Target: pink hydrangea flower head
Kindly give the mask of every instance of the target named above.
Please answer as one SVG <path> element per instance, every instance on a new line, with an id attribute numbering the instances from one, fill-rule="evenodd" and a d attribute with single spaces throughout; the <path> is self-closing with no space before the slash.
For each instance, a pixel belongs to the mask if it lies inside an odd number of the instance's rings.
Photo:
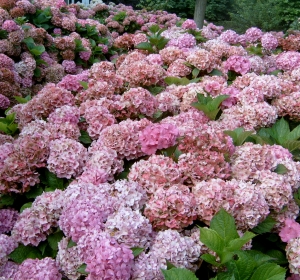
<path id="1" fill-rule="evenodd" d="M 84 236 L 79 240 L 78 245 L 80 249 L 81 255 L 83 260 L 87 265 L 86 271 L 90 273 L 87 279 L 101 279 L 99 278 L 114 280 L 112 279 L 121 280 L 129 280 L 131 275 L 131 270 L 133 265 L 133 261 L 134 257 L 130 248 L 122 244 L 118 244 L 116 240 L 105 233 L 102 233 L 98 231 L 94 231 L 93 233 Z"/>
<path id="2" fill-rule="evenodd" d="M 269 33 L 266 33 L 262 36 L 261 41 L 262 47 L 267 50 L 270 51 L 275 50 L 278 45 L 278 40 L 273 34 Z"/>
<path id="3" fill-rule="evenodd" d="M 224 68 L 227 72 L 228 71 L 230 70 L 243 75 L 247 73 L 250 69 L 251 64 L 248 58 L 242 56 L 232 55 L 234 56 L 230 56 L 224 63 Z"/>
<path id="4" fill-rule="evenodd" d="M 167 47 L 171 47 L 171 46 L 180 48 L 181 49 L 186 50 L 184 49 L 189 49 L 195 47 L 197 43 L 195 38 L 192 34 L 184 33 L 184 34 L 178 37 L 179 38 L 174 38 L 169 41 L 167 45 Z"/>
<path id="5" fill-rule="evenodd" d="M 158 188 L 154 194 L 146 204 L 146 207 L 144 211 L 144 215 L 150 220 L 154 229 L 177 229 L 179 230 L 193 223 L 197 216 L 195 208 L 196 206 L 196 201 L 194 195 L 190 192 L 188 187 L 184 185 L 172 185 L 169 189 Z"/>
<path id="6" fill-rule="evenodd" d="M 235 31 L 231 30 L 227 30 L 225 31 L 220 35 L 219 39 L 220 39 L 227 43 L 232 44 L 236 44 L 238 42 L 239 38 L 239 36 Z"/>
<path id="7" fill-rule="evenodd" d="M 59 220 L 59 226 L 62 230 L 66 236 L 70 237 L 74 242 L 78 242 L 81 236 L 88 234 L 92 230 L 101 230 L 105 227 L 103 223 L 106 217 L 105 217 L 104 213 L 101 208 L 96 205 L 87 199 L 83 198 L 79 200 L 74 200 L 66 205 Z"/>
<path id="8" fill-rule="evenodd" d="M 0 95 L 0 109 L 6 109 L 8 108 L 10 104 L 10 100 L 5 96 L 1 94 Z"/>
<path id="9" fill-rule="evenodd" d="M 19 26 L 14 22 L 16 21 L 10 20 L 5 20 L 1 27 L 4 30 L 8 32 L 12 32 L 18 30 L 19 28 Z"/>
<path id="10" fill-rule="evenodd" d="M 80 143 L 72 139 L 65 138 L 61 138 L 50 142 L 50 153 L 49 157 L 47 161 L 47 167 L 50 171 L 54 173 L 60 178 L 66 178 L 70 179 L 73 176 L 77 176 L 83 172 L 83 168 L 86 162 L 87 158 L 87 151 L 85 147 Z"/>
<path id="11" fill-rule="evenodd" d="M 263 35 L 263 33 L 259 28 L 255 27 L 250 27 L 252 28 L 247 29 L 245 33 L 247 41 L 251 43 L 253 43 L 259 40 L 260 40 Z"/>
<path id="12" fill-rule="evenodd" d="M 276 67 L 277 69 L 281 69 L 285 71 L 293 70 L 299 67 L 300 63 L 300 53 L 295 51 L 287 51 L 279 54 L 276 58 Z"/>
<path id="13" fill-rule="evenodd" d="M 11 231 L 19 215 L 18 211 L 11 209 L 0 209 L 0 234 L 5 233 L 7 233 Z"/>
<path id="14" fill-rule="evenodd" d="M 76 124 L 79 122 L 80 115 L 79 108 L 78 108 L 74 106 L 65 105 L 61 107 L 56 109 L 55 110 L 55 111 L 50 114 L 47 120 L 52 123 L 61 124 L 67 122 L 71 123 Z"/>
<path id="15" fill-rule="evenodd" d="M 152 124 L 148 126 L 143 130 L 142 130 L 139 136 L 139 140 L 141 143 L 141 148 L 143 152 L 149 155 L 154 154 L 157 150 L 171 147 L 171 146 L 175 145 L 177 137 L 179 136 L 179 132 L 178 130 L 174 125 L 170 124 Z"/>
<path id="16" fill-rule="evenodd" d="M 197 26 L 195 21 L 191 19 L 188 19 L 183 22 L 181 27 L 184 29 L 193 29 L 193 30 L 197 29 Z"/>
<path id="17" fill-rule="evenodd" d="M 288 262 L 289 262 L 289 269 L 291 273 L 300 275 L 300 264 L 299 266 L 300 260 L 300 238 L 298 237 L 299 238 L 294 238 L 289 241 L 285 249 Z"/>
<path id="18" fill-rule="evenodd" d="M 14 279 L 27 279 L 38 280 L 43 279 L 60 280 L 62 279 L 62 275 L 61 275 L 57 266 L 54 259 L 50 258 L 51 257 L 47 257 L 40 260 L 38 259 L 26 259 L 19 267 L 17 272 L 14 276 Z"/>
<path id="19" fill-rule="evenodd" d="M 279 235 L 280 236 L 282 241 L 285 242 L 290 242 L 291 239 L 298 238 L 300 237 L 300 224 L 295 221 L 296 220 L 291 219 L 287 219 L 286 218 L 284 227 L 280 230 Z"/>
<path id="20" fill-rule="evenodd" d="M 8 260 L 8 256 L 11 252 L 17 248 L 18 244 L 16 240 L 12 237 L 4 234 L 0 234 L 0 267 L 5 264 Z M 1 273 L 1 269 L 0 271 Z"/>
<path id="21" fill-rule="evenodd" d="M 119 244 L 123 244 L 131 248 L 134 247 L 138 247 L 147 248 L 152 238 L 152 227 L 148 219 L 141 214 L 139 210 L 134 211 L 130 208 L 126 207 L 121 207 L 113 214 L 108 217 L 105 226 L 105 232 L 106 232 L 116 239 Z"/>
<path id="22" fill-rule="evenodd" d="M 62 65 L 64 68 L 66 73 L 72 74 L 76 73 L 77 69 L 76 67 L 76 63 L 73 61 L 67 60 L 63 60 Z"/>

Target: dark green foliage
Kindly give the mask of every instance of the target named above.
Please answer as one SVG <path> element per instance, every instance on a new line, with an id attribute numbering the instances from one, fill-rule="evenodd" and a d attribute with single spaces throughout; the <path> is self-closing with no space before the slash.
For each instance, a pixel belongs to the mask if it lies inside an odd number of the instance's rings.
<path id="1" fill-rule="evenodd" d="M 230 13 L 231 21 L 232 21 L 236 31 L 242 33 L 246 30 L 251 27 L 257 27 L 265 31 L 278 31 L 282 30 L 282 19 L 280 13 L 281 13 L 279 5 L 277 3 L 278 0 L 235 0 L 234 5 L 235 9 Z"/>

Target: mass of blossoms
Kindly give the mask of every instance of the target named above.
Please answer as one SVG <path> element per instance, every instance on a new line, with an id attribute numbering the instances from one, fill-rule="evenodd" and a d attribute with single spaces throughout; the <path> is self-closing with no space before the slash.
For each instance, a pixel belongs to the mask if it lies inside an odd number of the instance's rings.
<path id="1" fill-rule="evenodd" d="M 165 280 L 162 270 L 172 265 L 178 268 L 188 269 L 200 279 L 204 270 L 213 278 L 217 275 L 218 267 L 205 264 L 201 257 L 208 253 L 213 253 L 212 248 L 202 242 L 199 227 L 209 227 L 215 214 L 223 208 L 234 218 L 240 236 L 249 231 L 260 235 L 243 246 L 242 250 L 259 250 L 286 269 L 285 279 L 300 279 L 300 226 L 299 221 L 300 187 L 300 35 L 293 34 L 286 36 L 281 32 L 265 32 L 255 27 L 250 28 L 242 35 L 207 22 L 200 31 L 194 21 L 161 11 L 134 10 L 131 6 L 108 4 L 95 0 L 87 7 L 77 4 L 68 5 L 62 0 L 0 0 L 0 280 Z"/>

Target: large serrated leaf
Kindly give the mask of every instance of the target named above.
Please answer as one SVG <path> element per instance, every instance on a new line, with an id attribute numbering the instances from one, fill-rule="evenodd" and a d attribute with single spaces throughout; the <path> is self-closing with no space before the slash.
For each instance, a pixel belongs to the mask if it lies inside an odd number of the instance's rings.
<path id="1" fill-rule="evenodd" d="M 36 258 L 40 259 L 43 257 L 38 249 L 38 248 L 30 246 L 25 246 L 22 244 L 20 244 L 9 256 L 10 259 L 15 262 L 19 264 L 20 264 L 25 260 L 28 258 L 32 258 L 32 259 Z"/>
<path id="2" fill-rule="evenodd" d="M 282 145 L 283 147 L 287 149 L 291 152 L 295 150 L 300 149 L 300 141 L 296 141 L 289 140 L 285 141 Z"/>
<path id="3" fill-rule="evenodd" d="M 231 261 L 226 264 L 227 269 L 233 273 L 235 277 L 236 280 L 248 280 L 251 276 L 253 272 L 256 267 L 256 263 L 250 256 L 247 251 L 238 251 L 237 254 L 237 260 L 235 260 Z"/>
<path id="4" fill-rule="evenodd" d="M 273 258 L 275 259 L 271 261 L 279 265 L 287 265 L 288 263 L 288 261 L 285 254 L 281 251 L 277 250 L 269 250 L 265 253 L 268 255 Z"/>
<path id="5" fill-rule="evenodd" d="M 21 208 L 20 209 L 20 213 L 21 213 L 26 209 L 31 207 L 32 206 L 32 202 L 28 202 L 24 204 L 23 204 Z"/>
<path id="6" fill-rule="evenodd" d="M 5 206 L 9 206 L 13 205 L 15 199 L 14 196 L 10 195 L 1 195 L 0 198 L 0 208 L 4 207 Z"/>
<path id="7" fill-rule="evenodd" d="M 214 251 L 219 255 L 221 254 L 225 246 L 225 242 L 221 236 L 215 231 L 211 229 L 207 228 L 200 228 L 200 241 L 206 245 L 209 248 Z"/>
<path id="8" fill-rule="evenodd" d="M 45 177 L 46 181 L 45 182 L 47 186 L 45 189 L 46 192 L 51 191 L 55 191 L 53 190 L 59 189 L 63 190 L 64 188 L 64 180 L 62 178 L 58 178 L 55 174 L 51 172 L 47 169 L 46 169 L 45 173 Z"/>
<path id="9" fill-rule="evenodd" d="M 47 240 L 52 250 L 58 250 L 58 244 L 62 239 L 64 236 L 63 232 L 60 230 L 56 232 L 49 235 L 48 234 Z"/>
<path id="10" fill-rule="evenodd" d="M 245 251 L 249 257 L 250 258 L 254 261 L 257 267 L 263 264 L 272 260 L 273 260 L 273 258 L 261 252 L 255 250 L 251 250 L 249 251 Z"/>
<path id="11" fill-rule="evenodd" d="M 257 268 L 250 279 L 251 280 L 285 280 L 286 269 L 285 269 L 274 263 L 266 263 L 264 264 L 263 264 Z"/>
<path id="12" fill-rule="evenodd" d="M 271 134 L 271 136 L 275 139 L 278 144 L 281 144 L 285 142 L 286 140 L 287 135 L 290 133 L 290 130 L 288 122 L 283 118 L 282 118 L 274 124 L 273 125 L 270 130 Z"/>
<path id="13" fill-rule="evenodd" d="M 270 232 L 276 223 L 276 221 L 269 215 L 268 214 L 267 218 L 254 228 L 252 230 L 254 233 L 261 234 L 265 233 Z"/>
<path id="14" fill-rule="evenodd" d="M 148 42 L 142 42 L 135 46 L 137 49 L 146 50 L 150 52 L 154 52 L 154 51 L 151 44 Z"/>
<path id="15" fill-rule="evenodd" d="M 216 260 L 216 257 L 210 254 L 203 254 L 202 256 L 201 254 L 201 259 L 202 259 L 208 263 L 209 263 L 215 266 L 220 266 L 220 262 L 219 264 Z"/>
<path id="16" fill-rule="evenodd" d="M 173 268 L 169 270 L 165 270 L 161 269 L 163 275 L 165 280 L 198 280 L 194 273 L 186 269 L 182 268 Z"/>
<path id="17" fill-rule="evenodd" d="M 171 84 L 180 85 L 186 85 L 190 83 L 190 80 L 185 77 L 181 78 L 175 77 L 173 77 L 169 76 L 171 77 L 167 77 L 163 80 L 169 85 L 173 85 Z"/>
<path id="18" fill-rule="evenodd" d="M 300 138 L 300 125 L 299 125 L 293 129 L 287 136 L 286 139 L 289 140 L 296 140 Z"/>
<path id="19" fill-rule="evenodd" d="M 144 250 L 144 248 L 136 247 L 132 247 L 131 249 L 134 256 L 135 257 L 142 253 Z"/>
<path id="20" fill-rule="evenodd" d="M 210 223 L 210 228 L 219 234 L 221 238 L 225 241 L 225 247 L 232 240 L 237 238 L 239 237 L 238 233 L 236 229 L 235 221 L 233 217 L 223 209 L 220 209 L 214 216 L 211 220 Z"/>
<path id="21" fill-rule="evenodd" d="M 275 173 L 283 175 L 284 174 L 288 173 L 289 170 L 282 164 L 278 164 L 275 169 L 274 171 Z"/>
<path id="22" fill-rule="evenodd" d="M 257 235 L 254 235 L 256 234 L 246 231 L 242 237 L 241 237 L 230 241 L 227 248 L 226 249 L 233 252 L 239 250 L 242 246 L 248 242 Z"/>
<path id="23" fill-rule="evenodd" d="M 218 108 L 223 101 L 229 98 L 229 95 L 220 95 L 218 96 L 211 101 L 211 103 L 214 109 Z"/>
<path id="24" fill-rule="evenodd" d="M 79 137 L 79 141 L 83 143 L 84 144 L 91 144 L 92 142 L 92 140 L 87 131 L 85 131 L 81 130 L 80 133 L 81 131 L 81 136 Z"/>

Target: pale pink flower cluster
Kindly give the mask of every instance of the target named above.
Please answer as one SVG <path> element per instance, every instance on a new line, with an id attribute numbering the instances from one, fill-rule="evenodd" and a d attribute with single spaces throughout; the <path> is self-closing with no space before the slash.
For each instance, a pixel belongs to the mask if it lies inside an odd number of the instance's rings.
<path id="1" fill-rule="evenodd" d="M 103 278 L 104 279 L 111 279 L 128 280 L 130 279 L 134 256 L 130 248 L 122 244 L 118 244 L 116 240 L 105 233 L 95 231 L 88 235 L 85 235 L 79 240 L 78 245 L 80 251 L 80 255 L 87 266 L 86 271 L 90 273 L 86 279 L 90 280 Z"/>
<path id="2" fill-rule="evenodd" d="M 154 240 L 149 252 L 146 255 L 144 252 L 137 257 L 133 267 L 132 278 L 137 279 L 154 280 L 152 279 L 161 280 L 165 279 L 159 269 L 166 269 L 167 265 L 166 260 L 173 264 L 177 267 L 184 268 L 194 271 L 198 268 L 197 261 L 201 252 L 201 246 L 193 238 L 186 236 L 182 236 L 175 230 L 170 229 L 163 231 L 159 231 Z"/>
<path id="3" fill-rule="evenodd" d="M 17 211 L 13 209 L 0 209 L 0 234 L 7 233 L 11 231 L 19 215 L 18 211 Z"/>
<path id="4" fill-rule="evenodd" d="M 61 107 L 56 109 L 55 110 L 55 111 L 51 113 L 47 119 L 48 121 L 49 122 L 61 125 L 62 124 L 68 122 L 73 124 L 77 124 L 79 122 L 80 114 L 78 107 L 74 106 L 65 105 Z"/>
<path id="5" fill-rule="evenodd" d="M 239 39 L 239 36 L 235 31 L 231 30 L 227 30 L 223 32 L 222 33 L 218 39 L 220 39 L 225 42 L 231 44 L 235 44 L 237 43 Z"/>
<path id="6" fill-rule="evenodd" d="M 167 76 L 173 76 L 184 77 L 192 73 L 192 69 L 186 65 L 186 61 L 183 59 L 178 59 L 176 60 L 170 64 L 167 70 Z"/>
<path id="7" fill-rule="evenodd" d="M 141 160 L 133 164 L 128 175 L 128 179 L 136 182 L 139 184 L 147 191 L 148 195 L 153 195 L 158 188 L 167 188 L 174 184 L 182 183 L 181 173 L 180 172 L 177 165 L 171 158 L 160 155 L 151 155 L 148 160 Z"/>
<path id="8" fill-rule="evenodd" d="M 261 43 L 263 48 L 269 51 L 275 50 L 278 45 L 278 40 L 273 34 L 269 33 L 265 33 L 261 38 Z"/>
<path id="9" fill-rule="evenodd" d="M 252 28 L 247 29 L 245 33 L 246 39 L 247 42 L 252 43 L 256 42 L 256 41 L 260 40 L 263 35 L 263 33 L 259 28 L 255 27 L 250 27 Z"/>
<path id="10" fill-rule="evenodd" d="M 86 109 L 83 116 L 88 125 L 87 131 L 89 135 L 93 140 L 98 139 L 103 129 L 116 123 L 116 120 L 114 116 L 105 107 L 94 105 L 96 106 L 91 106 Z"/>
<path id="11" fill-rule="evenodd" d="M 254 184 L 236 180 L 234 179 L 230 181 L 224 181 L 220 179 L 211 179 L 209 180 L 196 183 L 192 188 L 192 192 L 194 193 L 197 205 L 197 213 L 199 219 L 208 224 L 217 211 L 223 208 L 231 214 L 235 219 L 238 228 L 243 230 L 255 227 L 269 215 L 269 207 L 263 196 Z"/>
<path id="12" fill-rule="evenodd" d="M 83 72 L 76 75 L 71 75 L 69 74 L 63 77 L 62 79 L 57 85 L 61 88 L 71 91 L 79 91 L 83 89 L 82 85 L 79 83 L 80 81 L 87 82 L 88 80 L 88 71 L 83 71 Z"/>
<path id="13" fill-rule="evenodd" d="M 216 69 L 217 62 L 217 58 L 213 56 L 214 55 L 210 52 L 203 49 L 198 49 L 188 55 L 186 59 L 191 65 L 199 69 L 200 70 L 206 70 L 207 72 L 211 72 L 215 67 Z"/>
<path id="14" fill-rule="evenodd" d="M 144 153 L 149 155 L 153 154 L 158 150 L 168 148 L 175 145 L 176 144 L 176 140 L 179 135 L 179 131 L 178 130 L 173 124 L 169 124 L 165 123 L 166 124 L 151 124 L 149 125 L 140 132 L 139 136 L 139 140 L 141 144 L 141 149 Z"/>
<path id="15" fill-rule="evenodd" d="M 300 239 L 298 236 L 297 238 L 291 239 L 288 243 L 285 249 L 287 258 L 289 263 L 289 268 L 290 272 L 296 274 L 300 274 Z"/>
<path id="16" fill-rule="evenodd" d="M 0 108 L 1 110 L 6 109 L 8 108 L 10 104 L 10 100 L 5 96 L 1 94 L 0 95 Z"/>
<path id="17" fill-rule="evenodd" d="M 147 248 L 149 247 L 149 243 L 152 239 L 153 230 L 151 224 L 148 219 L 141 214 L 139 210 L 133 210 L 127 207 L 120 207 L 117 211 L 109 216 L 106 221 L 104 226 L 105 228 L 104 230 L 111 236 L 116 239 L 119 244 L 123 244 L 131 248 L 134 247 Z"/>
<path id="18" fill-rule="evenodd" d="M 195 21 L 190 19 L 188 19 L 184 21 L 181 26 L 183 29 L 193 29 L 193 30 L 197 29 L 197 26 Z"/>
<path id="19" fill-rule="evenodd" d="M 282 164 L 289 170 L 284 174 L 280 174 L 285 180 L 285 182 L 290 184 L 293 190 L 299 188 L 299 170 L 299 163 L 292 160 L 292 156 L 290 152 L 286 149 L 281 146 L 277 145 L 270 146 L 268 145 L 262 145 L 250 143 L 246 143 L 241 146 L 237 147 L 235 152 L 231 158 L 231 162 L 232 172 L 233 177 L 242 180 L 252 181 L 259 180 L 261 174 L 268 170 L 274 172 L 278 164 Z"/>
<path id="20" fill-rule="evenodd" d="M 236 55 L 232 55 L 234 56 L 231 56 L 225 61 L 223 65 L 225 70 L 228 71 L 230 70 L 242 75 L 246 74 L 250 69 L 250 64 L 251 66 L 249 59 L 245 57 Z"/>
<path id="21" fill-rule="evenodd" d="M 1 266 L 0 271 L 0 279 L 2 280 L 13 279 L 14 275 L 18 270 L 19 265 L 14 262 L 10 261 L 8 261 L 4 264 L 6 265 Z"/>
<path id="22" fill-rule="evenodd" d="M 179 59 L 185 59 L 186 57 L 186 56 L 183 51 L 179 48 L 174 46 L 169 46 L 171 47 L 166 47 L 163 49 L 159 51 L 159 53 L 161 56 L 165 64 L 169 65 L 170 64 L 176 60 Z"/>
<path id="23" fill-rule="evenodd" d="M 299 112 L 300 106 L 300 93 L 299 91 L 288 94 L 283 94 L 279 96 L 276 99 L 272 100 L 272 105 L 277 109 L 278 113 L 278 115 L 282 117 L 287 116 L 291 119 L 297 122 L 300 120 L 300 110 Z"/>
<path id="24" fill-rule="evenodd" d="M 83 198 L 78 199 L 74 200 L 66 205 L 63 210 L 59 220 L 59 227 L 64 233 L 67 237 L 71 237 L 72 240 L 76 242 L 83 236 L 88 234 L 92 230 L 100 230 L 104 229 L 104 222 L 107 217 L 106 217 L 105 213 L 102 208 L 98 206 L 87 198 Z"/>
<path id="25" fill-rule="evenodd" d="M 114 179 L 114 175 L 123 171 L 123 160 L 119 159 L 116 151 L 108 147 L 102 146 L 101 143 L 94 142 L 90 147 L 88 151 L 88 156 L 84 170 L 83 174 L 77 179 L 86 182 L 94 183 L 96 185 L 98 180 L 101 180 L 101 176 L 104 176 L 105 179 L 111 181 Z M 103 171 L 104 174 L 100 175 Z"/>
<path id="26" fill-rule="evenodd" d="M 76 176 L 81 174 L 85 165 L 87 158 L 87 151 L 85 147 L 80 143 L 72 139 L 65 138 L 61 138 L 50 142 L 49 146 L 50 150 L 49 157 L 47 161 L 47 167 L 50 171 L 54 173 L 60 178 L 66 178 L 70 179 L 72 176 Z"/>
<path id="27" fill-rule="evenodd" d="M 173 94 L 166 91 L 164 91 L 155 96 L 158 102 L 158 110 L 164 112 L 168 111 L 169 112 L 173 114 L 175 114 L 179 112 L 180 100 L 174 95 Z"/>
<path id="28" fill-rule="evenodd" d="M 0 271 L 2 266 L 8 261 L 8 255 L 12 252 L 17 248 L 18 244 L 14 238 L 5 234 L 0 234 Z"/>
<path id="29" fill-rule="evenodd" d="M 167 189 L 158 188 L 154 194 L 146 204 L 146 207 L 144 211 L 144 215 L 149 219 L 152 224 L 154 229 L 176 229 L 180 230 L 184 228 L 193 223 L 197 216 L 195 208 L 196 207 L 196 203 L 194 195 L 192 194 L 187 186 L 183 185 L 173 185 Z"/>
<path id="30" fill-rule="evenodd" d="M 76 270 L 83 264 L 83 260 L 80 258 L 78 250 L 76 245 L 71 247 L 68 246 L 69 242 L 72 239 L 64 237 L 58 244 L 58 250 L 56 258 L 56 263 L 59 268 L 64 274 L 66 276 L 71 280 L 76 280 L 82 275 Z"/>
<path id="31" fill-rule="evenodd" d="M 125 117 L 129 118 L 133 118 L 137 117 L 142 114 L 151 118 L 156 111 L 158 106 L 158 102 L 156 98 L 147 90 L 141 87 L 136 87 L 138 88 L 131 88 L 125 92 L 123 94 L 120 99 L 123 108 L 121 108 L 125 111 L 124 116 Z"/>
<path id="32" fill-rule="evenodd" d="M 284 223 L 284 227 L 280 229 L 279 235 L 281 239 L 283 242 L 287 242 L 289 243 L 292 239 L 299 238 L 300 236 L 300 224 L 295 221 L 296 220 L 290 219 L 286 219 Z"/>
<path id="33" fill-rule="evenodd" d="M 295 51 L 287 51 L 279 54 L 276 58 L 276 65 L 277 69 L 280 69 L 284 71 L 295 70 L 293 69 L 299 68 L 300 64 L 300 53 Z"/>
<path id="34" fill-rule="evenodd" d="M 63 209 L 64 202 L 64 198 L 62 190 L 56 190 L 53 192 L 45 192 L 35 200 L 30 208 L 26 208 L 19 216 L 16 222 L 12 231 L 12 235 L 14 239 L 26 245 L 30 244 L 36 246 L 42 241 L 46 240 L 48 234 L 52 232 L 54 228 L 58 226 L 58 220 L 60 216 Z"/>
<path id="35" fill-rule="evenodd" d="M 14 275 L 13 279 L 19 280 L 23 279 L 27 279 L 38 280 L 42 279 L 61 280 L 62 276 L 60 272 L 59 271 L 58 267 L 53 259 L 49 257 L 47 257 L 40 260 L 38 259 L 27 259 L 18 267 L 18 271 Z"/>
<path id="36" fill-rule="evenodd" d="M 175 39 L 175 38 L 170 40 L 167 45 L 169 47 L 174 46 L 172 47 L 177 47 L 184 50 L 189 49 L 195 47 L 197 43 L 195 38 L 192 34 L 184 33 L 182 35 Z"/>
<path id="37" fill-rule="evenodd" d="M 146 127 L 152 123 L 145 118 L 139 121 L 135 121 L 128 119 L 117 124 L 112 125 L 104 129 L 101 134 L 97 141 L 99 144 L 115 150 L 120 158 L 125 158 L 129 160 L 136 158 L 146 154 L 141 150 L 139 138 L 139 133 Z"/>

